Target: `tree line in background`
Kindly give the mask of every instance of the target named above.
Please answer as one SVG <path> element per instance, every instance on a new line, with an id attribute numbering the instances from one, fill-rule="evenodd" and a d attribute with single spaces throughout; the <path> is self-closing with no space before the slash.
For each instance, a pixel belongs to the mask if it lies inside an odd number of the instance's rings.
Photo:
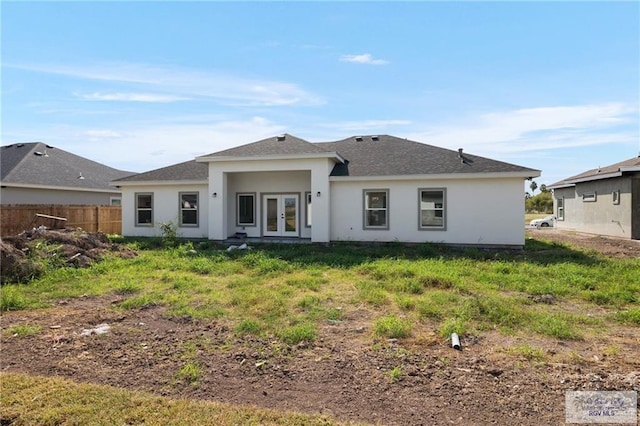
<path id="1" fill-rule="evenodd" d="M 541 184 L 539 188 L 541 192 L 534 196 L 536 190 L 538 189 L 538 184 L 533 180 L 530 185 L 531 193 L 525 191 L 525 213 L 544 213 L 551 214 L 553 211 L 553 200 L 551 191 L 547 188 L 545 184 Z"/>

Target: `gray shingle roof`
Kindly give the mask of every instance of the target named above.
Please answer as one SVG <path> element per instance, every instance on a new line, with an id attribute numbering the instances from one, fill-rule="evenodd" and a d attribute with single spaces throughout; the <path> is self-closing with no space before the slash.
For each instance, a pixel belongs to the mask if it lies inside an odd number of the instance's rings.
<path id="1" fill-rule="evenodd" d="M 169 166 L 134 175 L 120 179 L 114 180 L 114 183 L 121 182 L 144 181 L 206 181 L 208 178 L 208 164 L 196 162 L 195 159 L 185 162 Z"/>
<path id="2" fill-rule="evenodd" d="M 37 141 L 30 143 L 18 143 L 0 147 L 1 169 L 1 180 L 3 184 L 20 184 L 87 189 L 114 190 L 108 183 L 112 180 L 132 174 L 132 172 L 122 171 Z"/>
<path id="3" fill-rule="evenodd" d="M 461 157 L 459 152 L 388 135 L 352 137 L 340 141 L 315 144 L 327 150 L 337 152 L 349 162 L 336 165 L 330 175 L 335 176 L 376 176 L 475 173 L 510 172 L 532 172 L 532 175 L 537 174 L 537 170 L 469 154 L 463 152 Z"/>
<path id="4" fill-rule="evenodd" d="M 551 188 L 572 185 L 572 184 L 583 181 L 603 179 L 612 177 L 610 174 L 620 172 L 622 168 L 634 167 L 635 168 L 640 168 L 640 156 L 639 156 L 610 165 L 603 167 L 594 168 L 554 183 L 547 188 Z"/>
<path id="5" fill-rule="evenodd" d="M 337 162 L 330 176 L 379 176 L 472 173 L 515 172 L 531 172 L 532 176 L 539 174 L 539 170 L 532 169 L 465 153 L 461 157 L 459 152 L 387 135 L 374 136 L 352 137 L 336 142 L 311 143 L 291 135 L 287 134 L 278 137 L 273 137 L 199 157 L 209 157 L 222 159 L 233 157 L 243 157 L 247 158 L 265 156 L 327 154 L 335 153 L 347 161 L 343 163 Z M 178 180 L 206 180 L 208 173 L 207 163 L 193 160 L 120 179 L 119 182 Z"/>

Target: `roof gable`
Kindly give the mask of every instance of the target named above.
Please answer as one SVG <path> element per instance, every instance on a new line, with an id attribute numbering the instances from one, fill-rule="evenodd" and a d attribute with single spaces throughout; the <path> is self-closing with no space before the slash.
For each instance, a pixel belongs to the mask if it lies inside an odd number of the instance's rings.
<path id="1" fill-rule="evenodd" d="M 244 145 L 202 156 L 214 158 L 218 157 L 222 158 L 227 157 L 247 157 L 266 156 L 289 155 L 303 155 L 308 154 L 329 153 L 326 150 L 318 146 L 307 141 L 289 134 L 285 134 L 280 136 L 272 137 Z"/>
<path id="2" fill-rule="evenodd" d="M 116 169 L 40 142 L 20 143 L 4 146 L 0 148 L 1 166 L 1 179 L 4 184 L 14 184 L 61 187 L 83 189 L 114 190 L 108 183 L 113 180 L 133 173 Z"/>

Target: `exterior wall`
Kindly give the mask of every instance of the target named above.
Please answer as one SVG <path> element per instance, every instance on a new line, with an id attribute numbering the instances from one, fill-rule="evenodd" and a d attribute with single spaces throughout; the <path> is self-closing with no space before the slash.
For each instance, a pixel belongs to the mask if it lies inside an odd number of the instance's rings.
<path id="1" fill-rule="evenodd" d="M 332 181 L 331 198 L 332 211 L 331 240 L 372 241 L 435 242 L 440 243 L 507 246 L 524 246 L 524 201 L 522 195 L 522 178 L 503 179 L 408 180 L 396 181 L 389 180 L 363 181 Z M 446 201 L 445 206 L 446 230 L 419 230 L 419 205 L 418 188 L 446 188 Z M 363 224 L 363 189 L 389 189 L 389 230 L 365 230 Z"/>
<path id="2" fill-rule="evenodd" d="M 209 240 L 223 240 L 237 232 L 247 232 L 248 236 L 263 236 L 260 222 L 256 227 L 237 227 L 235 220 L 236 192 L 256 192 L 256 221 L 262 221 L 262 193 L 300 193 L 301 238 L 310 238 L 314 242 L 328 242 L 330 237 L 329 233 L 330 219 L 330 189 L 328 176 L 333 165 L 332 161 L 326 158 L 313 159 L 249 160 L 237 161 L 209 162 Z M 304 228 L 304 192 L 313 193 L 313 227 Z M 320 192 L 320 197 L 315 196 Z"/>
<path id="3" fill-rule="evenodd" d="M 558 198 L 564 197 L 565 212 L 564 219 L 557 220 L 557 228 L 566 229 L 582 232 L 625 238 L 632 238 L 632 180 L 629 176 L 578 183 L 572 188 L 563 188 L 554 190 L 554 212 L 557 212 Z M 583 200 L 583 194 L 596 194 L 596 200 L 588 202 Z M 613 204 L 613 193 L 619 191 L 619 204 Z"/>
<path id="4" fill-rule="evenodd" d="M 640 177 L 636 177 L 632 179 L 631 201 L 632 207 L 631 222 L 632 220 L 632 239 L 640 240 Z"/>
<path id="5" fill-rule="evenodd" d="M 28 188 L 6 187 L 0 189 L 0 201 L 2 205 L 17 204 L 46 204 L 69 205 L 110 205 L 111 198 L 121 198 L 120 192 L 102 192 L 80 191 Z"/>
<path id="6" fill-rule="evenodd" d="M 179 192 L 199 192 L 198 227 L 177 227 L 178 236 L 186 238 L 206 238 L 208 234 L 208 201 L 210 197 L 207 185 L 202 185 L 122 186 L 122 232 L 124 236 L 138 236 L 149 237 L 162 235 L 159 225 L 161 223 L 171 222 L 178 226 L 179 222 Z M 153 193 L 153 226 L 136 226 L 136 204 L 135 193 Z"/>

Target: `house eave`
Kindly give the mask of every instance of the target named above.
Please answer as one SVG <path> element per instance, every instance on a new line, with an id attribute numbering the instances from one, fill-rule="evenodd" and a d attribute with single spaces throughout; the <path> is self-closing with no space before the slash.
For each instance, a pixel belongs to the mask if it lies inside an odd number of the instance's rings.
<path id="1" fill-rule="evenodd" d="M 170 185 L 174 186 L 179 185 L 207 185 L 209 181 L 205 180 L 150 180 L 146 181 L 111 181 L 110 185 L 119 187 L 152 186 L 163 186 Z"/>
<path id="2" fill-rule="evenodd" d="M 528 171 L 524 172 L 504 172 L 482 173 L 459 173 L 437 174 L 394 175 L 358 176 L 330 176 L 329 181 L 377 181 L 384 180 L 391 181 L 414 180 L 460 180 L 477 179 L 516 178 L 527 179 L 541 176 L 539 171 Z"/>
<path id="3" fill-rule="evenodd" d="M 568 183 L 578 183 L 599 180 L 613 178 L 622 176 L 622 171 L 613 172 L 596 175 L 588 176 L 576 179 L 566 179 L 565 182 Z"/>
<path id="4" fill-rule="evenodd" d="M 575 187 L 575 184 L 571 183 L 562 183 L 564 184 L 552 185 L 547 186 L 547 189 L 553 190 L 556 189 L 562 189 L 566 188 Z"/>
<path id="5" fill-rule="evenodd" d="M 81 192 L 87 192 L 110 193 L 116 193 L 120 192 L 115 188 L 111 189 L 89 188 L 84 188 L 61 186 L 56 186 L 35 184 L 21 183 L 2 182 L 2 187 L 13 188 L 33 189 L 48 190 L 74 191 Z"/>
<path id="6" fill-rule="evenodd" d="M 206 156 L 196 157 L 195 162 L 223 162 L 246 161 L 258 161 L 281 160 L 321 159 L 325 158 L 334 160 L 341 163 L 345 161 L 337 152 L 325 152 L 321 153 L 295 154 L 253 155 L 255 156 Z"/>

